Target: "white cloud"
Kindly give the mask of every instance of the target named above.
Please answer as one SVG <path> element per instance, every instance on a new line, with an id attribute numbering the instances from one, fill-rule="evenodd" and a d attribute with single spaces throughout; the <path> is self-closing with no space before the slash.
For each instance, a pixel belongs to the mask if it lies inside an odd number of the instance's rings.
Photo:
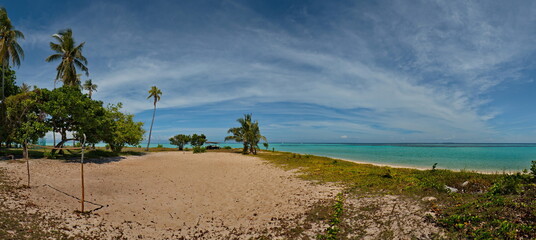
<path id="1" fill-rule="evenodd" d="M 109 102 L 123 102 L 127 111 L 138 113 L 152 108 L 152 102 L 145 99 L 149 86 L 156 85 L 162 89 L 163 95 L 159 108 L 180 108 L 225 102 L 245 102 L 251 106 L 273 102 L 287 102 L 309 104 L 317 107 L 310 111 L 322 112 L 322 107 L 340 110 L 337 116 L 338 121 L 285 121 L 305 128 L 318 127 L 341 130 L 347 129 L 371 136 L 391 135 L 413 139 L 445 139 L 455 135 L 457 139 L 476 139 L 497 134 L 495 129 L 488 123 L 502 112 L 487 108 L 490 102 L 489 92 L 503 82 L 520 78 L 521 67 L 508 65 L 535 51 L 531 40 L 535 34 L 525 28 L 534 22 L 534 10 L 518 9 L 524 14 L 507 18 L 480 5 L 464 1 L 432 2 L 427 1 L 410 5 L 405 2 L 387 0 L 381 7 L 361 6 L 344 10 L 330 4 L 332 15 L 318 16 L 303 14 L 306 19 L 303 23 L 292 21 L 292 29 L 285 28 L 285 19 L 281 25 L 257 13 L 245 5 L 233 2 L 213 9 L 204 9 L 204 14 L 166 11 L 156 4 L 143 12 L 135 11 L 121 4 L 96 3 L 74 15 L 62 17 L 51 24 L 48 29 L 38 29 L 27 45 L 35 47 L 48 41 L 43 32 L 56 32 L 58 27 L 66 25 L 72 27 L 78 40 L 87 42 L 86 54 L 90 59 L 91 78 L 100 86 L 94 97 Z M 141 15 L 162 10 L 161 16 L 149 25 Z M 356 109 L 367 109 L 367 112 L 355 115 L 348 113 Z M 41 76 L 48 72 L 34 70 L 35 74 Z M 92 19 L 81 24 L 78 19 Z M 529 16 L 528 24 L 520 20 Z"/>

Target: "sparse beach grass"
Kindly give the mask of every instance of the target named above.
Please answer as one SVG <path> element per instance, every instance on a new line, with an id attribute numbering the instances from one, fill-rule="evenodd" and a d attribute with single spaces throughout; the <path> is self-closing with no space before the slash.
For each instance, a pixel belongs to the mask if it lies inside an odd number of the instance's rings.
<path id="1" fill-rule="evenodd" d="M 366 164 L 361 164 L 324 157 L 283 152 L 262 152 L 258 156 L 285 169 L 296 169 L 302 179 L 324 182 L 341 183 L 345 188 L 345 193 L 354 197 L 366 195 L 396 195 L 410 198 L 416 201 L 426 197 L 432 197 L 436 200 L 423 203 L 437 216 L 429 219 L 447 230 L 447 238 L 469 238 L 484 239 L 493 238 L 516 239 L 536 239 L 536 183 L 534 173 L 502 174 L 485 174 L 469 171 L 455 171 L 439 169 L 421 170 L 405 168 L 396 168 Z M 352 229 L 342 229 L 347 232 Z M 455 188 L 451 190 L 446 187 Z"/>

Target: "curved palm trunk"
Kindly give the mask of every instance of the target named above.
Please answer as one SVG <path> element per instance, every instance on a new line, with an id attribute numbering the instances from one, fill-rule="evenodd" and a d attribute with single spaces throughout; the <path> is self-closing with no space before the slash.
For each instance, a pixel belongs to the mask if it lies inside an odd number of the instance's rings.
<path id="1" fill-rule="evenodd" d="M 4 73 L 5 75 L 4 67 L 2 64 L 2 105 L 6 104 L 5 103 L 5 78 Z M 7 116 L 2 113 L 2 118 L 5 118 L 1 121 L 5 123 L 5 121 L 7 118 Z M 0 147 L 1 147 L 3 140 L 1 135 L 0 138 Z M 6 142 L 6 148 L 7 146 L 7 140 Z"/>
<path id="2" fill-rule="evenodd" d="M 146 149 L 147 152 L 149 149 L 150 142 L 152 133 L 152 130 L 154 122 L 155 115 L 156 109 L 156 102 L 154 105 L 154 109 L 152 119 L 150 130 L 149 138 L 148 139 L 148 143 Z"/>

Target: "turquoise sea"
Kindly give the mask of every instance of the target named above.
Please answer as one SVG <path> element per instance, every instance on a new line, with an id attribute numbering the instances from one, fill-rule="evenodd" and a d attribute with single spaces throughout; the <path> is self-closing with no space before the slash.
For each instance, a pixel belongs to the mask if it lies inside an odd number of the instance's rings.
<path id="1" fill-rule="evenodd" d="M 316 155 L 358 161 L 382 164 L 387 164 L 401 166 L 431 168 L 435 162 L 438 168 L 457 170 L 496 171 L 520 171 L 524 169 L 529 169 L 532 160 L 536 160 L 536 144 L 461 144 L 457 143 L 437 144 L 404 143 L 402 144 L 338 144 L 306 143 L 271 143 L 269 149 L 275 148 L 276 151 L 282 151 Z M 223 143 L 219 146 L 230 146 L 237 149 L 243 145 L 232 143 Z M 173 147 L 172 145 L 164 144 L 167 147 Z"/>
<path id="2" fill-rule="evenodd" d="M 532 143 L 500 144 L 492 144 L 472 143 L 468 144 L 454 143 L 431 144 L 427 143 L 373 144 L 319 143 L 270 143 L 269 149 L 275 148 L 276 151 L 282 151 L 330 157 L 356 161 L 412 167 L 431 168 L 434 163 L 437 163 L 437 168 L 457 170 L 496 171 L 501 172 L 519 171 L 530 168 L 531 161 L 536 160 L 536 144 Z M 240 148 L 243 146 L 239 143 L 219 143 L 221 147 L 226 146 L 230 146 L 234 148 Z M 176 147 L 169 144 L 161 144 L 165 147 Z M 158 144 L 151 144 L 153 148 Z"/>

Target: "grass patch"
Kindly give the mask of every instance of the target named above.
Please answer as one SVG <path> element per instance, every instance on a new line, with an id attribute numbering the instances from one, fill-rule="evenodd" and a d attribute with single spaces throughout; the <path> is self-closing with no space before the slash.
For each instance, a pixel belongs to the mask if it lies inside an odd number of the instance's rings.
<path id="1" fill-rule="evenodd" d="M 430 170 L 424 170 L 384 167 L 367 164 L 360 164 L 324 157 L 283 152 L 262 152 L 258 156 L 270 162 L 286 169 L 298 169 L 301 178 L 308 180 L 339 183 L 345 186 L 347 192 L 354 194 L 383 194 L 402 195 L 419 199 L 425 196 L 435 196 L 439 201 L 429 204 L 430 209 L 437 213 L 436 223 L 448 231 L 450 236 L 454 236 L 458 238 L 483 239 L 495 238 L 510 239 L 536 239 L 536 175 L 527 173 L 510 175 L 504 174 L 484 174 L 468 171 L 454 171 L 437 169 L 432 166 Z M 457 192 L 451 192 L 446 186 L 456 188 Z M 536 169 L 536 164 L 531 167 Z"/>

